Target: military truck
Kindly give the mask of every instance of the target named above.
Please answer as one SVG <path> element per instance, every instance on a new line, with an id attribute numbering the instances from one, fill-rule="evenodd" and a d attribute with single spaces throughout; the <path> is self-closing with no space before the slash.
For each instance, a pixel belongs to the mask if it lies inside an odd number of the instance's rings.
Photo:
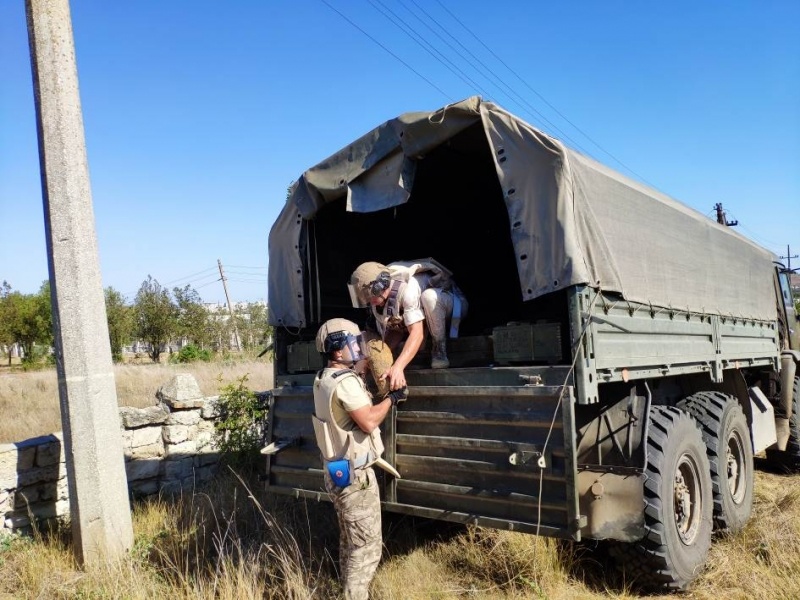
<path id="1" fill-rule="evenodd" d="M 372 130 L 299 176 L 269 235 L 269 316 L 275 331 L 275 387 L 269 395 L 265 480 L 269 491 L 325 501 L 322 466 L 312 427 L 312 380 L 322 363 L 313 341 L 319 325 L 329 318 L 344 317 L 363 325 L 367 315 L 352 308 L 346 284 L 354 267 L 365 261 L 387 262 L 432 257 L 450 269 L 470 304 L 458 338 L 449 340 L 450 369 L 432 370 L 424 350 L 406 371 L 411 396 L 383 424 L 386 458 L 401 476 L 381 475 L 381 499 L 385 511 L 575 540 L 604 540 L 642 588 L 684 590 L 701 573 L 715 530 L 739 531 L 751 516 L 756 453 L 793 468 L 800 464 L 800 394 L 798 326 L 785 269 L 770 252 L 675 200 L 581 154 L 491 102 L 475 96 L 434 111 L 401 114 Z"/>

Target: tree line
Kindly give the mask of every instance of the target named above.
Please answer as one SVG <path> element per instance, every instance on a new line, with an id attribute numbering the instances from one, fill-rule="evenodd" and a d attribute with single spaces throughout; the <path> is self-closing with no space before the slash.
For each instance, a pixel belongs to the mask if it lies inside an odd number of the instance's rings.
<path id="1" fill-rule="evenodd" d="M 109 340 L 114 362 L 122 361 L 124 348 L 136 342 L 145 343 L 147 354 L 153 362 L 160 362 L 161 354 L 177 346 L 190 346 L 202 353 L 222 352 L 234 349 L 247 350 L 263 347 L 270 338 L 271 330 L 267 321 L 267 306 L 260 303 L 250 303 L 235 307 L 232 318 L 229 312 L 209 309 L 191 286 L 175 287 L 170 290 L 149 275 L 141 285 L 132 302 L 112 287 L 104 288 Z M 0 350 L 6 349 L 11 364 L 10 347 L 16 344 L 22 349 L 23 363 L 33 364 L 42 360 L 54 344 L 53 325 L 49 281 L 45 281 L 37 293 L 27 295 L 13 289 L 7 281 L 0 283 Z"/>

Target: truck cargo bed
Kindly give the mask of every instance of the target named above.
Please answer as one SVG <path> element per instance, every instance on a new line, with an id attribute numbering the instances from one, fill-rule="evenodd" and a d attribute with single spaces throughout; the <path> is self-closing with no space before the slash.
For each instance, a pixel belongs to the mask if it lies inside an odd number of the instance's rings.
<path id="1" fill-rule="evenodd" d="M 380 471 L 381 496 L 385 510 L 458 522 L 466 522 L 562 537 L 578 537 L 578 501 L 574 495 L 576 471 L 572 387 L 563 385 L 510 385 L 423 385 L 410 387 L 410 399 L 389 417 L 382 426 L 386 460 L 397 468 L 403 478 L 397 479 Z M 319 455 L 309 416 L 314 411 L 311 386 L 297 386 L 272 390 L 268 439 L 289 442 L 292 446 L 269 458 L 267 487 L 273 491 L 326 500 Z M 497 378 L 513 378 L 514 371 L 498 369 Z M 460 369 L 450 369 L 448 375 L 457 376 Z"/>

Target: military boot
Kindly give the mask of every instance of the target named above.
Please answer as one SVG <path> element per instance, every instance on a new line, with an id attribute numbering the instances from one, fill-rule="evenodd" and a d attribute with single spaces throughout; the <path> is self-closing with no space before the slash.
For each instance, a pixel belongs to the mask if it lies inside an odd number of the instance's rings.
<path id="1" fill-rule="evenodd" d="M 442 341 L 433 340 L 432 349 L 431 369 L 445 369 L 449 367 L 449 362 L 446 351 L 446 341 L 442 340 Z"/>

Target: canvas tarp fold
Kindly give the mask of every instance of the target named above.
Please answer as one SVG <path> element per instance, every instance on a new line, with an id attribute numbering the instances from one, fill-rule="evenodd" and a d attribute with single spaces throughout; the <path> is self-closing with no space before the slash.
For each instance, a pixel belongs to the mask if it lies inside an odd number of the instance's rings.
<path id="1" fill-rule="evenodd" d="M 415 160 L 479 120 L 482 124 L 506 205 L 523 299 L 527 300 L 580 283 L 621 295 L 624 299 L 653 306 L 765 320 L 776 319 L 777 310 L 772 296 L 773 254 L 692 209 L 573 150 L 496 105 L 473 97 L 433 112 L 406 113 L 374 129 L 302 175 L 271 230 L 269 241 L 269 301 L 271 325 L 304 326 L 302 264 L 298 248 L 304 219 L 310 219 L 327 202 L 347 195 L 347 211 L 372 212 L 405 203 L 412 192 Z"/>

